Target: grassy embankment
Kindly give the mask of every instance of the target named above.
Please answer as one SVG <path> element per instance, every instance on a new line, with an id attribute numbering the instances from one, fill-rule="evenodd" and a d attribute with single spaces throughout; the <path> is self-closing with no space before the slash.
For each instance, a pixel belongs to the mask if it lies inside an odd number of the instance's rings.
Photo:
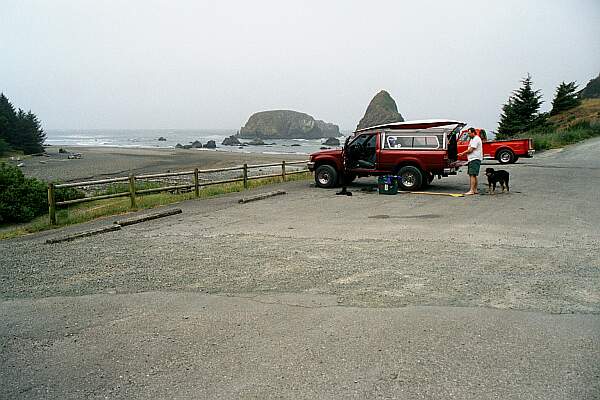
<path id="1" fill-rule="evenodd" d="M 107 216 L 118 215 L 130 212 L 130 199 L 126 197 L 92 201 L 57 210 L 57 225 L 50 225 L 48 215 L 39 216 L 31 222 L 0 230 L 0 240 L 6 239 L 55 228 L 84 222 Z M 194 199 L 194 191 L 185 193 L 171 193 L 167 192 L 138 196 L 136 202 L 138 210 L 147 209 Z M 224 184 L 207 186 L 200 190 L 199 197 L 201 199 L 244 190 L 242 181 Z M 269 178 L 248 180 L 249 189 L 283 182 L 279 176 Z M 116 184 L 108 187 L 101 192 L 96 193 L 96 195 L 128 191 L 126 185 Z M 312 174 L 307 172 L 286 176 L 286 182 L 310 179 Z M 159 187 L 157 183 L 141 183 L 136 186 L 138 190 Z"/>
<path id="2" fill-rule="evenodd" d="M 600 99 L 589 99 L 583 100 L 580 105 L 574 108 L 548 118 L 549 125 L 529 131 L 519 135 L 519 137 L 526 138 L 533 138 L 535 150 L 544 150 L 563 147 L 567 145 L 579 142 L 596 136 L 600 136 Z"/>

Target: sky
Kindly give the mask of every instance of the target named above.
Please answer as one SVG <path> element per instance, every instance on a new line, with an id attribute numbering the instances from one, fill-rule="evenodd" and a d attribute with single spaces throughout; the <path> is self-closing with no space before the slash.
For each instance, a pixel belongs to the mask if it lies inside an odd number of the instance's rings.
<path id="1" fill-rule="evenodd" d="M 175 129 L 179 128 L 238 129 L 254 112 L 272 109 L 293 109 L 339 125 L 342 130 L 354 130 L 372 97 L 382 88 L 391 93 L 405 119 L 450 118 L 495 131 L 502 105 L 528 72 L 532 75 L 535 88 L 541 89 L 544 96 L 543 110 L 549 109 L 556 86 L 562 81 L 577 81 L 582 87 L 600 72 L 600 0 L 496 1 L 452 1 L 254 0 L 250 1 L 158 0 L 0 0 L 0 88 L 15 106 L 37 113 L 46 129 Z"/>

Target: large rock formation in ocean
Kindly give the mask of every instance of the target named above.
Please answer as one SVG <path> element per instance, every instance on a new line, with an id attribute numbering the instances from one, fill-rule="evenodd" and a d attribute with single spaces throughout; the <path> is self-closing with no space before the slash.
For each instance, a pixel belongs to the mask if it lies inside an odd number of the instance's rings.
<path id="1" fill-rule="evenodd" d="M 397 106 L 394 100 L 387 91 L 383 90 L 376 94 L 369 104 L 365 113 L 365 114 L 358 124 L 357 129 L 367 128 L 372 126 L 395 122 L 402 122 L 405 120 L 398 111 Z"/>
<path id="2" fill-rule="evenodd" d="M 591 79 L 585 87 L 578 94 L 579 99 L 595 99 L 600 98 L 600 74 L 595 78 Z"/>
<path id="3" fill-rule="evenodd" d="M 315 119 L 311 116 L 307 114 L 290 110 L 270 110 L 256 113 L 252 115 L 244 126 L 239 131 L 238 137 L 246 139 L 256 138 L 273 139 L 311 139 L 340 136 L 339 127 L 334 124 Z"/>

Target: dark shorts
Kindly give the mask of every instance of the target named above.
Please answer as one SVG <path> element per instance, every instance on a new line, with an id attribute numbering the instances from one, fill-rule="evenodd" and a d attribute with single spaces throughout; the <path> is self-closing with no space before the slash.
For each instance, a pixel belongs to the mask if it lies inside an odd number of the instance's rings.
<path id="1" fill-rule="evenodd" d="M 482 160 L 473 160 L 468 162 L 468 175 L 473 176 L 478 176 L 480 171 L 481 161 Z"/>

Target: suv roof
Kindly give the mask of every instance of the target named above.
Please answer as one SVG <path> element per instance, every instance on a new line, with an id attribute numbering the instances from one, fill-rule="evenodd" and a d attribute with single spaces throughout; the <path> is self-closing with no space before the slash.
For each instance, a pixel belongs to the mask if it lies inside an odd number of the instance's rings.
<path id="1" fill-rule="evenodd" d="M 357 129 L 355 133 L 363 132 L 376 129 L 391 129 L 395 130 L 410 129 L 425 129 L 435 127 L 450 125 L 460 125 L 465 126 L 466 124 L 462 122 L 454 120 L 438 119 L 428 119 L 426 120 L 416 120 L 410 121 L 389 123 L 380 125 L 372 126 L 367 128 Z"/>

